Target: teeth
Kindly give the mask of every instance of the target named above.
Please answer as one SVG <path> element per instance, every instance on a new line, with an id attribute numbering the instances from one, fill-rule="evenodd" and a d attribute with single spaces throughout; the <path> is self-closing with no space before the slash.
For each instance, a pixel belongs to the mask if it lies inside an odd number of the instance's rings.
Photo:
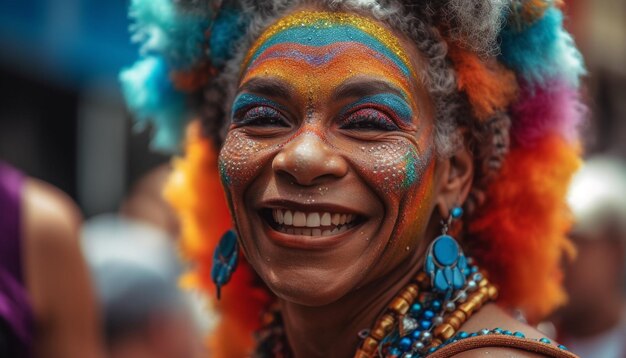
<path id="1" fill-rule="evenodd" d="M 289 234 L 307 236 L 329 236 L 344 232 L 348 230 L 348 224 L 355 220 L 357 216 L 353 214 L 342 214 L 336 213 L 332 214 L 328 212 L 316 212 L 306 213 L 299 211 L 295 211 L 279 209 L 272 209 L 272 216 L 275 222 L 280 225 L 279 231 Z"/>
<path id="2" fill-rule="evenodd" d="M 293 220 L 291 211 L 287 210 L 286 210 L 284 214 L 284 224 L 287 225 L 291 225 L 293 224 Z"/>
<path id="3" fill-rule="evenodd" d="M 302 212 L 296 211 L 293 216 L 293 226 L 298 227 L 304 227 L 306 224 L 306 215 Z"/>
<path id="4" fill-rule="evenodd" d="M 320 225 L 320 215 L 316 212 L 315 212 L 307 215 L 306 222 L 306 226 L 309 227 L 319 227 Z"/>
<path id="5" fill-rule="evenodd" d="M 331 217 L 330 213 L 326 213 L 328 212 L 324 213 L 323 214 L 321 218 L 321 226 L 330 226 L 331 224 Z"/>

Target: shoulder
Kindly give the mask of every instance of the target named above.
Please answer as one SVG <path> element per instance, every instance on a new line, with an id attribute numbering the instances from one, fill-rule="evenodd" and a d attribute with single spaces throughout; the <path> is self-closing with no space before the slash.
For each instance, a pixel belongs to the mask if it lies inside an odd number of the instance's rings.
<path id="1" fill-rule="evenodd" d="M 25 183 L 22 197 L 23 223 L 23 231 L 30 247 L 39 247 L 49 249 L 59 249 L 76 244 L 82 219 L 80 212 L 75 203 L 62 191 L 48 184 L 38 180 L 28 178 Z"/>
<path id="2" fill-rule="evenodd" d="M 80 212 L 76 205 L 67 195 L 58 189 L 48 184 L 38 180 L 28 178 L 25 183 L 22 198 L 22 229 L 24 246 L 24 268 L 27 285 L 35 310 L 41 314 L 50 310 L 50 297 L 62 287 L 72 283 L 61 279 L 70 270 L 83 266 L 79 242 L 79 232 L 82 220 Z"/>
<path id="3" fill-rule="evenodd" d="M 485 329 L 492 330 L 497 328 L 514 332 L 519 332 L 524 337 L 529 339 L 525 340 L 499 335 L 495 335 L 492 337 L 485 336 L 484 340 L 474 348 L 466 347 L 469 348 L 452 356 L 458 358 L 483 357 L 504 357 L 527 358 L 561 356 L 559 350 L 554 342 L 549 343 L 554 346 L 552 352 L 540 349 L 549 346 L 545 343 L 540 343 L 535 340 L 546 339 L 546 335 L 526 324 L 516 319 L 495 304 L 489 304 L 479 311 L 461 327 L 461 330 L 469 333 L 478 332 Z M 562 351 L 563 355 L 567 355 L 566 351 Z"/>

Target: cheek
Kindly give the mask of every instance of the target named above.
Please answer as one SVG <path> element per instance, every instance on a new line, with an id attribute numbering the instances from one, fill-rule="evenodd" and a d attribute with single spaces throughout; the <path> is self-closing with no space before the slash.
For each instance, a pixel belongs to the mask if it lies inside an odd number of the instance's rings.
<path id="1" fill-rule="evenodd" d="M 362 174 L 375 190 L 379 192 L 384 198 L 397 202 L 407 194 L 411 189 L 420 184 L 423 174 L 426 170 L 430 161 L 430 154 L 420 154 L 416 146 L 407 140 L 401 140 L 392 143 L 369 145 L 371 146 L 361 146 L 357 156 L 358 160 L 358 166 L 361 170 Z"/>
<path id="2" fill-rule="evenodd" d="M 267 153 L 271 146 L 258 141 L 252 140 L 242 133 L 234 131 L 229 133 L 220 152 L 218 165 L 219 169 L 220 177 L 225 188 L 231 191 L 238 188 L 245 187 L 252 180 L 256 177 L 260 169 L 264 166 L 268 156 Z"/>

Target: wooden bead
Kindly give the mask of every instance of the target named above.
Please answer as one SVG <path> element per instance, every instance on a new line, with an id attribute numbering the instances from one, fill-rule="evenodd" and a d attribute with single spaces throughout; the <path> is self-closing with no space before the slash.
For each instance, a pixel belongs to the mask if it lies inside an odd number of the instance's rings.
<path id="1" fill-rule="evenodd" d="M 374 326 L 374 329 L 371 331 L 370 335 L 374 338 L 380 341 L 391 332 L 395 323 L 395 320 L 393 316 L 389 314 L 385 314 L 378 320 Z"/>
<path id="2" fill-rule="evenodd" d="M 443 323 L 445 324 L 440 325 L 435 328 L 434 333 L 437 337 L 443 340 L 447 340 L 455 334 L 456 330 L 452 325 Z"/>
<path id="3" fill-rule="evenodd" d="M 370 354 L 374 354 L 378 348 L 380 342 L 371 337 L 366 337 L 361 346 L 361 350 L 365 353 Z"/>
<path id="4" fill-rule="evenodd" d="M 405 315 L 408 311 L 410 307 L 410 303 L 408 301 L 401 297 L 396 297 L 391 303 L 389 307 L 389 308 L 397 314 L 401 316 Z"/>

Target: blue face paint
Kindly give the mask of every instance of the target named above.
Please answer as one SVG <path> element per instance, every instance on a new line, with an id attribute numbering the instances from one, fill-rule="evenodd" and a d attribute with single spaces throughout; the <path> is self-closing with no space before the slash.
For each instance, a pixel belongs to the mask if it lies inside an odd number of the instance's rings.
<path id="1" fill-rule="evenodd" d="M 265 97 L 264 97 L 249 93 L 243 93 L 236 97 L 234 101 L 231 112 L 231 118 L 234 118 L 235 114 L 243 110 L 256 106 L 269 106 L 278 109 L 282 109 L 283 106 Z"/>

